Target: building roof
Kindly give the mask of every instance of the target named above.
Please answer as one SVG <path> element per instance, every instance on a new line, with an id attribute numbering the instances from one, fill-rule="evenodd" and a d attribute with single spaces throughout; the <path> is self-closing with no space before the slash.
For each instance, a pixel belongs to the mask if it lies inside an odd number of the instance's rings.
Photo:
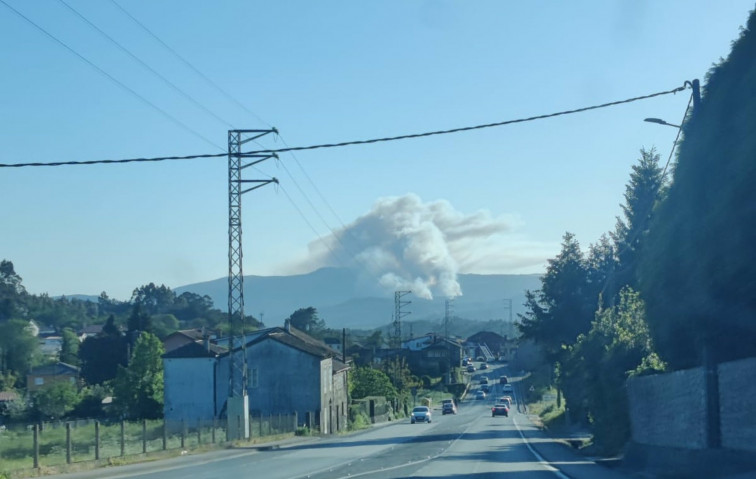
<path id="1" fill-rule="evenodd" d="M 462 346 L 459 342 L 447 338 L 443 338 L 439 337 L 432 345 L 426 349 L 437 349 L 441 348 L 442 349 L 446 349 L 450 347 L 460 348 L 461 350 Z"/>
<path id="2" fill-rule="evenodd" d="M 509 339 L 505 336 L 502 336 L 494 332 L 488 331 L 481 331 L 469 337 L 467 341 L 471 343 L 486 344 L 490 348 L 498 350 L 505 344 L 515 342 L 511 339 Z"/>
<path id="3" fill-rule="evenodd" d="M 322 359 L 333 358 L 333 372 L 348 369 L 348 365 L 339 360 L 340 353 L 319 340 L 295 328 L 272 327 L 251 332 L 245 334 L 246 348 L 269 339 Z M 192 342 L 164 354 L 162 358 L 206 358 L 223 356 L 228 354 L 228 349 L 211 343 L 209 350 L 199 342 Z M 228 345 L 228 338 L 222 338 L 218 341 Z M 238 350 L 242 346 L 235 346 L 234 351 Z"/>
<path id="4" fill-rule="evenodd" d="M 0 402 L 9 402 L 14 401 L 19 399 L 19 395 L 16 392 L 12 391 L 0 391 Z"/>
<path id="5" fill-rule="evenodd" d="M 58 362 L 49 364 L 33 368 L 29 371 L 29 375 L 36 376 L 45 376 L 68 375 L 78 375 L 80 370 L 78 367 L 62 362 Z"/>
<path id="6" fill-rule="evenodd" d="M 78 334 L 96 335 L 102 332 L 104 325 L 102 324 L 92 324 L 82 327 Z"/>
<path id="7" fill-rule="evenodd" d="M 185 336 L 193 341 L 202 340 L 204 336 L 202 329 L 194 328 L 195 329 L 180 330 L 176 331 L 168 336 L 168 337 L 176 335 L 181 335 Z"/>
<path id="8" fill-rule="evenodd" d="M 204 345 L 199 342 L 192 341 L 180 347 L 170 351 L 162 355 L 162 358 L 174 359 L 177 358 L 214 358 L 226 353 L 226 348 L 221 347 L 214 344 Z"/>
<path id="9" fill-rule="evenodd" d="M 340 353 L 331 348 L 322 341 L 318 340 L 299 330 L 293 327 L 285 328 L 276 327 L 268 329 L 266 333 L 259 336 L 247 344 L 249 345 L 254 344 L 268 338 L 272 339 L 304 352 L 322 358 L 337 357 Z"/>

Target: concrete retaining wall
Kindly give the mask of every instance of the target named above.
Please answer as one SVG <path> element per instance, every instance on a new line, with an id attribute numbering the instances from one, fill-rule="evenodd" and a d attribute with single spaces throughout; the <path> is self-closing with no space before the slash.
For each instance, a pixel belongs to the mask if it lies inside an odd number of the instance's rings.
<path id="1" fill-rule="evenodd" d="M 704 368 L 695 368 L 664 374 L 632 378 L 627 382 L 632 439 L 635 443 L 648 446 L 657 446 L 698 450 L 705 449 L 707 444 Z M 756 451 L 756 409 L 754 402 L 756 395 L 756 357 L 720 364 L 718 370 L 721 448 L 737 451 Z"/>
<path id="2" fill-rule="evenodd" d="M 627 383 L 632 439 L 637 443 L 647 445 L 699 449 L 706 448 L 706 434 L 704 380 L 704 372 L 702 367 L 665 374 L 632 378 Z"/>
<path id="3" fill-rule="evenodd" d="M 719 364 L 720 420 L 722 436 L 722 447 L 738 450 L 756 451 L 756 393 L 756 357 L 742 360 Z"/>

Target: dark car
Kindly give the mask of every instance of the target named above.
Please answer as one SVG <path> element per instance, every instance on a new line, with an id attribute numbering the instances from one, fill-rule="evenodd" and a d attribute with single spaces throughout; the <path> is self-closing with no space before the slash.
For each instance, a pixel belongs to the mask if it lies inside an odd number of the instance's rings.
<path id="1" fill-rule="evenodd" d="M 457 410 L 453 400 L 451 399 L 446 399 L 442 401 L 442 415 L 451 414 L 456 414 Z"/>
<path id="2" fill-rule="evenodd" d="M 488 364 L 484 362 L 482 364 L 481 362 L 480 368 L 481 370 L 488 369 Z"/>
<path id="3" fill-rule="evenodd" d="M 508 383 L 508 379 L 507 376 L 501 376 L 500 379 L 500 384 L 506 384 Z"/>
<path id="4" fill-rule="evenodd" d="M 482 384 L 479 389 L 486 393 L 490 392 L 490 388 L 488 384 Z"/>
<path id="5" fill-rule="evenodd" d="M 498 403 L 492 407 L 492 417 L 501 416 L 503 416 L 508 417 L 508 413 L 509 409 L 505 403 Z"/>

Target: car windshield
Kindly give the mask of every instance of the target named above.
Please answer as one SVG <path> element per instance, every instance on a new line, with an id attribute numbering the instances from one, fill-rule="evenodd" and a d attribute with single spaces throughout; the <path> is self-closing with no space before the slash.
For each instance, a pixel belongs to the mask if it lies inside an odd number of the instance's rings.
<path id="1" fill-rule="evenodd" d="M 546 469 L 577 479 L 626 473 L 635 477 L 756 475 L 756 291 L 756 0 L 410 1 L 0 0 L 0 248 L 0 478 L 97 469 L 85 476 L 158 478 L 177 461 L 198 467 L 161 476 L 232 477 L 247 469 L 266 479 L 362 477 L 536 477 Z"/>

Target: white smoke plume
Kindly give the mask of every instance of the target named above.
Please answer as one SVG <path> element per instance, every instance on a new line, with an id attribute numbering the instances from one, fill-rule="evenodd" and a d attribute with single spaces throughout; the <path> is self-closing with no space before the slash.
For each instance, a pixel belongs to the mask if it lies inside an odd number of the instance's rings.
<path id="1" fill-rule="evenodd" d="M 310 244 L 311 260 L 318 266 L 347 266 L 367 272 L 383 287 L 390 290 L 410 290 L 417 296 L 431 300 L 434 295 L 450 297 L 460 296 L 462 292 L 457 279 L 461 264 L 479 262 L 479 255 L 469 254 L 477 246 L 485 243 L 490 237 L 510 230 L 512 221 L 493 217 L 487 210 L 466 215 L 454 209 L 449 202 L 442 200 L 425 203 L 415 193 L 402 196 L 381 198 L 374 205 L 372 210 L 323 240 Z"/>

